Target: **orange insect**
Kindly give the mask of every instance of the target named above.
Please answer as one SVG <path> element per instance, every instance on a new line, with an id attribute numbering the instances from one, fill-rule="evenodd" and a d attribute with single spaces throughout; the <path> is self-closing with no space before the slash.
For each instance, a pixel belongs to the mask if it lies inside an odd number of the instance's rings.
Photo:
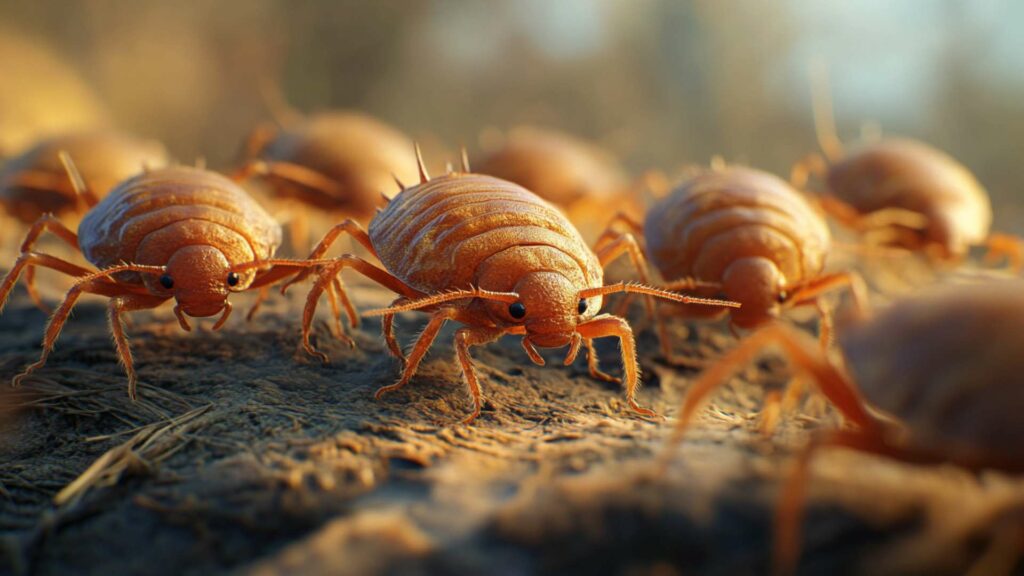
<path id="1" fill-rule="evenodd" d="M 186 316 L 207 317 L 221 314 L 213 329 L 222 326 L 233 309 L 227 298 L 234 293 L 265 286 L 300 269 L 286 266 L 265 267 L 240 273 L 231 269 L 236 263 L 270 259 L 281 241 L 280 226 L 239 186 L 219 174 L 195 168 L 173 167 L 144 172 L 118 185 L 111 193 L 88 212 L 80 224 L 77 235 L 52 216 L 43 216 L 33 225 L 22 246 L 21 254 L 0 286 L 0 310 L 22 271 L 40 265 L 75 277 L 75 282 L 46 328 L 41 358 L 13 379 L 14 386 L 44 364 L 62 328 L 79 297 L 86 293 L 108 296 L 110 323 L 118 354 L 128 376 L 128 395 L 135 397 L 136 377 L 129 345 L 121 323 L 122 313 L 153 308 L 173 298 L 175 314 L 183 330 L 191 330 Z M 99 270 L 92 270 L 31 249 L 42 232 L 49 231 L 83 254 Z M 69 173 L 79 189 L 85 191 L 85 184 L 69 162 Z"/>
<path id="2" fill-rule="evenodd" d="M 777 560 L 786 570 L 793 568 L 799 551 L 798 536 L 804 489 L 813 452 L 824 447 L 842 447 L 917 463 L 951 463 L 974 470 L 989 468 L 1018 472 L 1024 471 L 1024 399 L 1019 386 L 1024 360 L 1019 350 L 1019 337 L 1024 331 L 1024 282 L 1014 280 L 945 286 L 896 303 L 875 317 L 859 320 L 839 331 L 838 342 L 846 361 L 837 365 L 807 336 L 787 326 L 775 323 L 754 333 L 708 368 L 692 386 L 683 404 L 670 448 L 677 445 L 704 398 L 767 347 L 778 347 L 799 373 L 811 380 L 855 427 L 829 432 L 811 442 L 799 460 L 798 467 L 785 488 L 778 513 L 776 549 Z"/>
<path id="3" fill-rule="evenodd" d="M 601 231 L 594 226 L 594 220 L 601 220 L 599 213 L 607 214 L 608 206 L 613 205 L 634 215 L 642 215 L 642 209 L 624 170 L 610 153 L 593 144 L 560 132 L 532 127 L 520 127 L 510 131 L 502 144 L 473 161 L 475 171 L 516 183 L 563 209 L 585 236 L 592 238 Z"/>
<path id="4" fill-rule="evenodd" d="M 370 116 L 355 112 L 329 112 L 287 122 L 282 127 L 272 124 L 262 125 L 253 132 L 246 146 L 245 164 L 234 176 L 240 180 L 256 175 L 268 183 L 275 197 L 288 200 L 323 211 L 350 217 L 366 223 L 385 202 L 384 193 L 396 189 L 395 178 L 410 180 L 417 175 L 416 158 L 412 153 L 412 141 L 396 129 Z M 299 247 L 307 242 L 306 222 L 303 210 L 293 213 L 293 243 Z"/>
<path id="5" fill-rule="evenodd" d="M 819 299 L 824 292 L 843 286 L 850 288 L 860 309 L 867 305 L 866 289 L 857 275 L 849 272 L 824 273 L 831 238 L 826 223 L 801 194 L 784 181 L 764 171 L 738 166 L 726 166 L 701 170 L 651 207 L 643 224 L 622 213 L 615 216 L 595 246 L 603 267 L 623 254 L 628 255 L 643 284 L 649 283 L 648 258 L 666 282 L 665 290 L 694 289 L 707 294 L 721 292 L 725 298 L 742 303 L 742 308 L 730 310 L 732 325 L 749 329 L 779 316 L 787 307 L 816 305 L 821 318 L 822 343 L 830 341 L 830 315 Z M 685 364 L 689 362 L 674 356 L 661 314 L 656 317 L 663 353 L 669 361 Z M 723 310 L 683 307 L 681 313 L 687 316 L 722 315 Z M 648 312 L 654 316 L 653 301 L 647 300 Z"/>
<path id="6" fill-rule="evenodd" d="M 612 379 L 599 371 L 591 340 L 609 335 L 620 339 L 625 376 L 626 399 L 632 409 L 643 415 L 654 413 L 639 406 L 634 398 L 640 379 L 633 336 L 626 319 L 599 313 L 604 295 L 621 292 L 646 294 L 685 303 L 732 306 L 736 303 L 696 298 L 633 284 L 602 285 L 602 271 L 593 253 L 561 212 L 522 187 L 493 177 L 470 173 L 464 154 L 462 171 L 430 179 L 420 160 L 420 184 L 402 190 L 371 222 L 368 233 L 352 220 L 338 225 L 323 238 L 306 262 L 281 261 L 287 265 L 317 266 L 315 283 L 309 294 L 303 320 L 303 340 L 306 350 L 326 360 L 310 343 L 310 329 L 319 297 L 344 268 L 351 268 L 401 295 L 391 307 L 368 313 L 384 316 L 384 336 L 390 351 L 405 364 L 399 381 L 376 391 L 378 398 L 407 384 L 444 323 L 450 319 L 467 325 L 456 332 L 455 349 L 475 406 L 465 423 L 478 417 L 482 406 L 481 390 L 469 352 L 471 347 L 491 342 L 506 334 L 522 335 L 524 350 L 537 365 L 545 363 L 534 347 L 569 347 L 566 364 L 573 362 L 582 344 L 588 348 L 590 373 L 598 378 Z M 393 335 L 393 315 L 410 309 L 430 312 L 430 320 L 406 360 Z M 350 254 L 331 260 L 318 260 L 341 233 L 348 233 L 383 263 L 381 268 Z"/>
<path id="7" fill-rule="evenodd" d="M 842 225 L 862 234 L 868 243 L 924 253 L 935 262 L 954 262 L 962 260 L 972 246 L 985 246 L 989 249 L 988 260 L 1004 255 L 1017 270 L 1024 262 L 1019 239 L 1011 235 L 991 233 L 992 211 L 989 196 L 970 170 L 949 155 L 920 141 L 904 138 L 890 138 L 867 142 L 847 152 L 837 136 L 829 100 L 824 87 L 815 87 L 814 107 L 816 132 L 824 158 L 814 153 L 795 165 L 790 180 L 802 189 L 810 173 L 816 174 L 824 181 L 825 191 L 820 196 L 820 207 Z"/>
<path id="8" fill-rule="evenodd" d="M 169 158 L 163 145 L 156 141 L 140 139 L 126 134 L 106 131 L 78 133 L 49 138 L 38 143 L 20 155 L 9 159 L 0 171 L 0 202 L 7 214 L 29 225 L 45 214 L 52 214 L 62 218 L 75 213 L 83 213 L 122 181 L 140 172 L 145 168 L 162 168 L 168 164 Z M 75 158 L 79 170 L 87 186 L 86 197 L 80 198 L 69 181 L 59 158 L 61 150 Z"/>

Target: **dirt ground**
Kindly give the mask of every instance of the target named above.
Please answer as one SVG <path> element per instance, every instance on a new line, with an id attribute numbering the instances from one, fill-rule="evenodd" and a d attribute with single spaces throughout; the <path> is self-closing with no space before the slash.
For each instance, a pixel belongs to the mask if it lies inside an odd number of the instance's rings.
<path id="1" fill-rule="evenodd" d="M 582 357 L 573 367 L 561 367 L 561 351 L 552 351 L 546 368 L 531 364 L 515 338 L 474 350 L 489 404 L 473 427 L 456 424 L 471 408 L 446 330 L 410 386 L 377 402 L 372 392 L 397 378 L 397 364 L 385 353 L 377 322 L 371 320 L 353 333 L 360 347 L 352 350 L 333 338 L 321 320 L 316 339 L 332 360 L 327 367 L 305 356 L 298 345 L 299 292 L 274 300 L 249 324 L 239 313 L 220 331 L 181 332 L 168 309 L 136 314 L 129 329 L 140 379 L 140 401 L 132 403 L 109 336 L 102 300 L 82 300 L 49 362 L 19 389 L 10 389 L 5 382 L 36 357 L 46 316 L 31 306 L 19 287 L 0 324 L 0 574 L 205 574 L 228 571 L 247 574 L 465 574 L 592 573 L 633 575 L 761 574 L 769 571 L 772 511 L 793 450 L 815 429 L 838 422 L 822 401 L 812 397 L 767 441 L 757 431 L 764 390 L 787 381 L 782 364 L 771 359 L 751 368 L 716 395 L 662 477 L 652 473 L 692 373 L 660 364 L 651 331 L 641 331 L 640 344 L 645 381 L 640 400 L 667 418 L 654 422 L 630 414 L 617 387 L 589 378 Z M 998 475 L 973 476 L 952 468 L 918 468 L 848 453 L 824 453 L 815 466 L 800 574 L 960 573 L 987 549 L 987 534 L 963 527 L 994 500 L 1022 486 Z M 731 342 L 725 331 L 713 325 L 701 327 L 678 349 L 708 355 Z M 360 287 L 354 297 L 362 308 L 389 302 L 388 294 Z M 422 315 L 400 317 L 398 334 L 408 343 L 421 325 Z M 618 374 L 617 345 L 601 343 L 603 367 Z"/>

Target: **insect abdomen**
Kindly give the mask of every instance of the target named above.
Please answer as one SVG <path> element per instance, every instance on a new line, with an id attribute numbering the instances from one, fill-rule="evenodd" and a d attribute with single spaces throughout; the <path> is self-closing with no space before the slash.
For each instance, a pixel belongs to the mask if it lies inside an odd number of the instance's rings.
<path id="1" fill-rule="evenodd" d="M 494 254 L 517 246 L 545 246 L 556 249 L 572 259 L 588 277 L 593 277 L 598 265 L 591 252 L 566 218 L 555 208 L 520 186 L 492 177 L 473 174 L 453 174 L 407 189 L 398 195 L 371 223 L 369 233 L 382 263 L 394 274 L 413 287 L 426 292 L 465 287 L 472 283 L 479 264 Z"/>
<path id="2" fill-rule="evenodd" d="M 721 171 L 709 171 L 690 180 L 650 210 L 644 226 L 649 255 L 652 261 L 667 280 L 691 276 L 706 280 L 718 280 L 731 262 L 739 258 L 759 256 L 772 260 L 790 282 L 812 277 L 821 271 L 830 237 L 825 223 L 802 197 L 786 183 L 767 173 L 745 168 L 731 167 Z"/>

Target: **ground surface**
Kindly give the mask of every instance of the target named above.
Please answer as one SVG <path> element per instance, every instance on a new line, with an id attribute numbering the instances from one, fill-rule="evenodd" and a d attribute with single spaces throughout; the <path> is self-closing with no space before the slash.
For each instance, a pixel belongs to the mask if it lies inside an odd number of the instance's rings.
<path id="1" fill-rule="evenodd" d="M 397 378 L 396 363 L 384 353 L 375 321 L 354 332 L 360 348 L 348 349 L 319 324 L 316 339 L 332 360 L 328 367 L 305 356 L 297 345 L 298 294 L 271 302 L 251 324 L 237 314 L 221 332 L 182 332 L 167 309 L 135 315 L 130 330 L 141 383 L 139 403 L 130 402 L 107 330 L 102 300 L 82 301 L 47 366 L 14 391 L 5 382 L 35 357 L 46 316 L 30 306 L 21 289 L 0 320 L 0 573 L 61 574 L 207 574 L 220 571 L 259 574 L 454 574 L 597 573 L 622 574 L 757 574 L 768 572 L 772 509 L 792 451 L 812 428 L 835 425 L 835 416 L 814 398 L 786 419 L 772 442 L 756 432 L 764 387 L 786 381 L 777 361 L 755 366 L 716 396 L 662 477 L 651 472 L 692 372 L 659 364 L 654 339 L 645 331 L 640 338 L 646 383 L 640 401 L 668 418 L 654 423 L 629 414 L 616 387 L 589 378 L 583 361 L 564 369 L 555 350 L 545 368 L 532 365 L 513 338 L 474 351 L 490 403 L 472 428 L 456 424 L 470 407 L 451 349 L 451 330 L 444 333 L 411 386 L 378 402 L 372 392 Z M 954 469 L 923 470 L 847 453 L 831 453 L 817 461 L 801 574 L 958 572 L 984 548 L 984 538 L 961 534 L 949 517 L 966 518 L 1011 482 L 998 476 L 975 478 Z M 679 348 L 710 355 L 730 342 L 722 330 L 710 325 Z M 387 294 L 358 288 L 355 299 L 364 307 L 388 302 Z M 618 373 L 617 346 L 609 341 L 601 347 L 604 367 Z M 422 316 L 401 317 L 399 333 L 408 342 L 421 324 Z"/>

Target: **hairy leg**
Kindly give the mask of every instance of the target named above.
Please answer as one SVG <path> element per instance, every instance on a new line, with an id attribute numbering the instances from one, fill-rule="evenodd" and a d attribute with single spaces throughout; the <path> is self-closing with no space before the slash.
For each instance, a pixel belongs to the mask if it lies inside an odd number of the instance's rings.
<path id="1" fill-rule="evenodd" d="M 455 337 L 455 345 L 458 359 L 462 368 L 466 383 L 474 402 L 474 411 L 463 420 L 463 424 L 470 424 L 479 416 L 482 406 L 482 392 L 469 351 L 470 347 L 495 341 L 508 331 L 502 328 L 476 327 L 467 327 L 457 331 Z"/>
<path id="2" fill-rule="evenodd" d="M 636 353 L 634 336 L 626 320 L 615 316 L 607 315 L 601 315 L 579 325 L 577 329 L 584 339 L 591 339 L 609 336 L 619 338 L 623 364 L 626 399 L 630 407 L 636 412 L 644 416 L 651 417 L 658 416 L 654 411 L 639 406 L 635 398 L 636 392 L 639 385 L 640 371 Z"/>
<path id="3" fill-rule="evenodd" d="M 393 384 L 381 387 L 375 392 L 375 398 L 379 400 L 383 395 L 400 389 L 406 385 L 415 374 L 421 361 L 426 354 L 445 322 L 453 318 L 454 310 L 445 308 L 433 313 L 427 325 L 421 333 L 409 355 L 408 360 L 404 363 L 402 375 L 398 381 Z"/>
<path id="4" fill-rule="evenodd" d="M 131 311 L 155 308 L 167 300 L 165 297 L 139 294 L 127 294 L 123 296 L 112 297 L 109 304 L 108 313 L 111 330 L 115 343 L 119 359 L 125 370 L 128 380 L 128 396 L 134 401 L 137 397 L 137 380 L 132 356 L 128 339 L 125 333 L 121 317 L 122 313 Z"/>
<path id="5" fill-rule="evenodd" d="M 47 231 L 56 236 L 67 244 L 77 252 L 79 248 L 77 235 L 52 214 L 44 214 L 31 227 L 23 240 L 20 251 L 23 255 L 30 252 L 41 235 Z M 35 286 L 35 271 L 33 262 L 23 262 L 25 287 L 30 297 L 37 307 L 46 313 L 53 312 L 42 300 Z M 11 271 L 13 275 L 17 269 L 20 275 L 21 271 L 17 262 Z M 67 266 L 76 266 L 71 263 Z M 17 275 L 11 276 L 16 279 Z M 76 267 L 81 270 L 85 268 Z"/>
<path id="6" fill-rule="evenodd" d="M 43 349 L 39 360 L 29 366 L 12 380 L 12 386 L 18 386 L 29 375 L 36 370 L 44 366 L 64 325 L 77 301 L 83 293 L 94 293 L 112 296 L 127 296 L 133 294 L 134 287 L 122 287 L 112 280 L 112 275 L 124 271 L 133 271 L 142 273 L 161 274 L 164 268 L 156 266 L 119 265 L 94 273 L 89 274 L 78 279 L 66 295 L 64 300 L 50 319 L 44 334 Z"/>
<path id="7" fill-rule="evenodd" d="M 92 271 L 72 263 L 46 254 L 28 252 L 20 255 L 0 286 L 0 312 L 4 308 L 12 290 L 22 272 L 35 266 L 41 266 L 62 272 L 70 276 L 80 277 L 92 273 Z M 48 312 L 41 302 L 36 303 Z M 29 290 L 31 295 L 33 290 Z"/>
<path id="8" fill-rule="evenodd" d="M 592 339 L 587 338 L 583 339 L 587 350 L 587 357 L 588 371 L 591 377 L 603 381 L 618 384 L 622 383 L 621 379 L 610 375 L 600 370 L 599 363 L 599 358 Z"/>
<path id="9" fill-rule="evenodd" d="M 320 295 L 332 284 L 334 278 L 345 268 L 352 268 L 378 283 L 409 298 L 415 298 L 420 294 L 406 285 L 400 280 L 381 268 L 375 266 L 356 256 L 346 255 L 332 261 L 328 264 L 323 265 L 317 273 L 318 277 L 308 295 L 303 315 L 302 336 L 304 349 L 310 354 L 319 358 L 326 363 L 328 360 L 325 354 L 316 350 L 310 342 L 311 328 Z"/>

